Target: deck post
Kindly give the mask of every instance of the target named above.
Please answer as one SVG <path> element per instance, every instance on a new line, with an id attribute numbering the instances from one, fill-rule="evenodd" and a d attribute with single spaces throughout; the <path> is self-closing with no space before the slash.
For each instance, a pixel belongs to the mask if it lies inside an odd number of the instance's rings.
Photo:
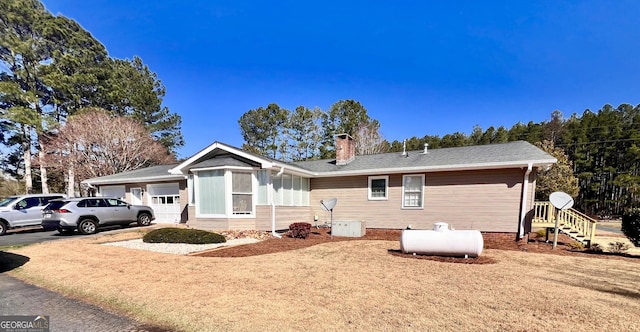
<path id="1" fill-rule="evenodd" d="M 591 228 L 591 230 L 589 238 L 589 246 L 590 248 L 593 242 L 594 237 L 595 239 L 596 229 L 596 223 L 592 223 Z"/>
<path id="2" fill-rule="evenodd" d="M 557 245 L 557 240 L 559 232 L 559 228 L 558 227 L 560 214 L 558 210 L 554 206 L 554 209 L 552 209 L 556 212 L 555 221 L 554 235 L 553 244 L 553 249 L 556 249 Z"/>

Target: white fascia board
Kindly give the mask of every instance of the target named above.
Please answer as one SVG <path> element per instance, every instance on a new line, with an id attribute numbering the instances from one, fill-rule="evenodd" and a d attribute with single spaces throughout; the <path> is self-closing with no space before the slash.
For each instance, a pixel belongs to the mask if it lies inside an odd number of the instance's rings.
<path id="1" fill-rule="evenodd" d="M 171 174 L 179 175 L 183 175 L 182 169 L 186 167 L 190 164 L 202 157 L 211 151 L 217 148 L 219 144 L 218 142 L 214 142 L 214 143 L 203 149 L 192 156 L 180 164 L 173 168 L 168 171 Z"/>
<path id="2" fill-rule="evenodd" d="M 167 175 L 165 176 L 141 177 L 113 179 L 98 180 L 92 181 L 90 179 L 81 181 L 82 184 L 98 185 L 119 184 L 123 184 L 139 182 L 155 182 L 177 180 L 181 180 L 186 179 L 186 175 Z"/>
<path id="3" fill-rule="evenodd" d="M 481 163 L 477 164 L 442 165 L 436 166 L 413 167 L 395 168 L 370 169 L 351 171 L 321 172 L 314 173 L 314 177 L 322 178 L 327 177 L 354 176 L 362 175 L 383 174 L 416 173 L 424 172 L 425 173 L 433 172 L 454 171 L 479 170 L 517 168 L 527 168 L 531 164 L 536 167 L 548 166 L 557 162 L 558 161 L 554 158 L 552 159 L 532 161 L 512 162 Z"/>
<path id="4" fill-rule="evenodd" d="M 255 167 L 241 166 L 216 166 L 212 167 L 208 167 L 194 168 L 190 169 L 190 171 L 195 172 L 205 171 L 218 170 L 222 170 L 231 169 L 229 170 L 252 171 L 257 169 L 259 169 Z"/>
<path id="5" fill-rule="evenodd" d="M 319 173 L 315 172 L 314 172 L 295 166 L 289 164 L 276 162 L 272 162 L 268 167 L 262 167 L 264 168 L 273 170 L 278 171 L 282 168 L 284 168 L 286 174 L 290 174 L 299 176 L 304 177 L 314 177 L 314 176 Z"/>
<path id="6" fill-rule="evenodd" d="M 169 173 L 174 174 L 184 174 L 183 169 L 187 167 L 194 162 L 199 159 L 216 149 L 219 149 L 236 155 L 246 159 L 251 160 L 255 162 L 260 163 L 262 168 L 269 168 L 273 164 L 272 161 L 267 159 L 258 157 L 252 154 L 247 153 L 239 149 L 228 146 L 219 142 L 214 142 L 214 143 L 205 148 L 186 160 L 182 163 L 175 167 L 169 170 Z"/>

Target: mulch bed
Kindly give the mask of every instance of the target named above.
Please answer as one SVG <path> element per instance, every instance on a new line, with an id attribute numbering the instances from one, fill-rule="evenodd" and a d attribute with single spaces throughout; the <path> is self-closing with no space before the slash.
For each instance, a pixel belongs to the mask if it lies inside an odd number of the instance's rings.
<path id="1" fill-rule="evenodd" d="M 313 229 L 308 239 L 291 238 L 285 234 L 280 238 L 270 237 L 258 243 L 222 248 L 210 251 L 193 254 L 193 256 L 208 257 L 244 257 L 261 255 L 304 248 L 323 243 L 348 241 L 371 240 L 400 241 L 401 230 L 393 230 L 367 229 L 366 235 L 360 238 L 336 237 L 331 238 L 329 229 L 319 228 L 321 229 Z M 582 251 L 575 251 L 566 244 L 574 241 L 561 233 L 557 247 L 554 251 L 550 242 L 530 240 L 526 237 L 520 241 L 515 241 L 514 235 L 489 233 L 491 234 L 483 234 L 484 244 L 484 249 L 493 249 L 552 254 L 557 255 L 591 256 L 595 254 Z M 403 254 L 400 250 L 388 249 L 389 254 L 400 257 L 415 259 L 425 259 L 451 263 L 474 264 L 489 264 L 496 263 L 494 259 L 486 255 L 481 255 L 475 258 L 430 256 L 424 255 Z M 629 259 L 625 257 L 612 255 L 597 255 L 602 258 L 621 259 Z M 531 237 L 533 239 L 535 235 L 533 233 Z"/>

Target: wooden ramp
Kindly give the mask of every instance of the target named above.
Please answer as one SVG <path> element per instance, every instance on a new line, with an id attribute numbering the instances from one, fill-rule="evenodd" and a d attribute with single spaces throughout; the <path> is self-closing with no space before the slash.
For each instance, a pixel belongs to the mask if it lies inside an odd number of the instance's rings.
<path id="1" fill-rule="evenodd" d="M 565 234 L 588 247 L 593 243 L 596 233 L 596 220 L 574 209 L 558 210 L 558 225 L 559 231 Z M 534 202 L 534 212 L 532 222 L 532 228 L 555 228 L 556 208 L 549 202 Z"/>

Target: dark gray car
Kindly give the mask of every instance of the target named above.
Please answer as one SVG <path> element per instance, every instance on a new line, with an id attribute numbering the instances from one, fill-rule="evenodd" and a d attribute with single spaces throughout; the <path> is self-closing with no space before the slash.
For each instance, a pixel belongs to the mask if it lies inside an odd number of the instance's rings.
<path id="1" fill-rule="evenodd" d="M 147 226 L 155 219 L 153 211 L 151 207 L 142 205 L 131 205 L 117 198 L 101 197 L 86 197 L 82 198 L 76 198 L 53 200 L 43 209 L 42 218 L 42 225 L 45 230 L 51 230 L 56 229 L 61 233 L 73 232 L 76 228 L 82 234 L 91 234 L 96 233 L 99 227 L 111 225 L 128 225 L 134 222 L 141 226 Z"/>

